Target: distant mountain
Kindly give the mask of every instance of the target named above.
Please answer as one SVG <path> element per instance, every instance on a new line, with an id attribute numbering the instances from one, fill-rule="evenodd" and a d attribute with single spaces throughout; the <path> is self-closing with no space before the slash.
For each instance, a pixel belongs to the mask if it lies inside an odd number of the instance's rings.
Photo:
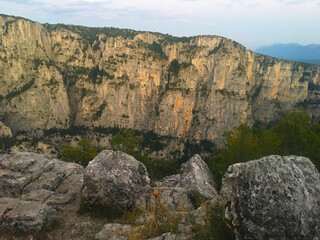
<path id="1" fill-rule="evenodd" d="M 301 62 L 311 63 L 320 65 L 320 45 L 318 44 L 312 44 L 304 46 L 299 44 L 291 43 L 293 44 L 275 44 L 273 45 L 260 47 L 254 51 L 257 53 L 263 54 L 278 58 L 283 59 Z"/>

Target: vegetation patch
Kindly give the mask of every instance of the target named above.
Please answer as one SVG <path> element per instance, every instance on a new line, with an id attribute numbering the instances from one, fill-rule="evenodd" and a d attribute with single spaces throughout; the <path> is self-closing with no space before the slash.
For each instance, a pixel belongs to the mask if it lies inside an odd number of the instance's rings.
<path id="1" fill-rule="evenodd" d="M 159 199 L 156 199 L 155 207 L 151 211 L 144 213 L 149 215 L 149 219 L 140 227 L 135 230 L 128 235 L 128 240 L 136 240 L 153 238 L 168 232 L 174 233 L 178 233 L 178 224 L 179 218 L 175 212 L 170 212 L 165 206 L 160 203 Z"/>
<path id="2" fill-rule="evenodd" d="M 43 25 L 48 31 L 67 30 L 77 34 L 83 39 L 87 41 L 88 41 L 92 46 L 96 40 L 97 42 L 99 34 L 104 34 L 107 38 L 110 37 L 117 37 L 122 36 L 120 37 L 132 39 L 138 34 L 142 32 L 126 29 L 122 29 L 110 27 L 87 27 L 75 25 L 57 24 L 43 24 Z"/>
<path id="3" fill-rule="evenodd" d="M 35 83 L 35 78 L 32 79 L 27 83 L 23 85 L 20 89 L 16 90 L 13 91 L 6 95 L 6 99 L 9 100 L 15 97 L 20 95 L 24 92 L 25 92 L 31 88 Z"/>
<path id="4" fill-rule="evenodd" d="M 220 189 L 222 177 L 230 165 L 237 163 L 257 159 L 266 156 L 275 154 L 284 156 L 287 155 L 291 155 L 304 156 L 310 158 L 319 170 L 320 168 L 320 124 L 311 124 L 311 119 L 303 108 L 288 113 L 276 124 L 268 128 L 264 126 L 260 125 L 250 127 L 249 125 L 243 124 L 234 128 L 225 134 L 227 141 L 226 147 L 215 151 L 209 162 L 209 167 L 213 174 L 216 182 Z"/>
<path id="5" fill-rule="evenodd" d="M 62 150 L 61 152 L 62 156 L 62 160 L 69 162 L 74 162 L 86 167 L 91 160 L 95 158 L 98 154 L 97 150 L 96 149 L 93 144 L 89 140 L 85 139 L 81 139 L 79 142 L 77 147 L 74 147 L 70 145 L 64 144 L 62 146 Z"/>
<path id="6" fill-rule="evenodd" d="M 202 204 L 204 203 L 204 199 L 203 195 L 198 191 L 196 190 L 192 190 L 188 192 L 188 197 L 190 200 L 194 208 L 194 209 L 198 209 L 201 205 Z"/>
<path id="7" fill-rule="evenodd" d="M 98 111 L 94 114 L 93 119 L 94 120 L 96 120 L 100 118 L 103 112 L 103 111 L 107 105 L 107 103 L 105 102 L 103 103 L 99 106 L 99 107 Z"/>
<path id="8" fill-rule="evenodd" d="M 224 212 L 225 212 L 223 205 L 220 203 L 216 203 L 218 204 L 207 206 L 203 206 L 206 207 L 205 225 L 202 225 L 196 224 L 194 228 L 193 229 L 194 236 L 194 240 L 210 239 L 219 240 L 230 240 L 235 239 L 234 233 L 233 232 L 228 226 L 227 221 L 224 216 Z"/>
<path id="9" fill-rule="evenodd" d="M 154 41 L 153 43 L 148 45 L 147 48 L 152 51 L 155 55 L 157 57 L 161 59 L 166 59 L 168 58 L 163 51 L 162 47 L 160 46 L 162 45 Z"/>

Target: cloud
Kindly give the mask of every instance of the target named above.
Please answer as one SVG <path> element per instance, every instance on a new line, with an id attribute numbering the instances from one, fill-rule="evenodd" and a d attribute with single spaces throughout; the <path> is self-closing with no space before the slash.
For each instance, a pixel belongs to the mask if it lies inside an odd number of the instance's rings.
<path id="1" fill-rule="evenodd" d="M 156 31 L 178 35 L 216 34 L 225 36 L 244 43 L 262 42 L 260 44 L 269 44 L 266 40 L 280 42 L 284 39 L 289 39 L 292 43 L 296 39 L 303 43 L 308 43 L 306 39 L 310 39 L 310 42 L 320 42 L 320 34 L 319 27 L 316 23 L 320 22 L 320 0 L 223 0 L 108 0 L 0 0 L 1 11 L 5 14 L 22 16 L 37 21 L 54 23 L 61 22 L 69 24 L 78 24 L 90 26 L 109 26 Z"/>

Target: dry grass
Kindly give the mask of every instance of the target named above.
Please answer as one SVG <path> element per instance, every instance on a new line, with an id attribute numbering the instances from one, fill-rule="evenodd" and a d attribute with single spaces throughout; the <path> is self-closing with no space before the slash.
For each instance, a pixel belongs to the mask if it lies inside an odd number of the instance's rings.
<path id="1" fill-rule="evenodd" d="M 155 237 L 167 232 L 177 233 L 178 229 L 178 219 L 177 215 L 169 211 L 165 206 L 161 204 L 157 198 L 154 208 L 146 212 L 146 216 L 148 216 L 145 222 L 142 226 L 138 227 L 134 230 L 127 236 L 129 240 L 138 240 Z"/>

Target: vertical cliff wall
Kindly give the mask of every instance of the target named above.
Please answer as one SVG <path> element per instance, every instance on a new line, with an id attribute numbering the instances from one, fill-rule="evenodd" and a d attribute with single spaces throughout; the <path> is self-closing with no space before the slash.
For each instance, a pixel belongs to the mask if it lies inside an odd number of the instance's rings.
<path id="1" fill-rule="evenodd" d="M 223 132 L 243 122 L 251 124 L 258 122 L 268 123 L 276 120 L 284 112 L 301 105 L 307 108 L 315 120 L 319 118 L 320 66 L 285 61 L 257 54 L 230 40 L 216 36 L 202 36 L 187 38 L 178 38 L 167 35 L 110 28 L 90 28 L 66 25 L 44 25 L 24 19 L 0 15 L 0 120 L 15 132 L 23 130 L 59 128 L 67 128 L 71 125 L 99 126 L 106 127 L 115 126 L 140 130 L 151 130 L 160 134 L 195 140 L 207 139 L 220 142 Z"/>

